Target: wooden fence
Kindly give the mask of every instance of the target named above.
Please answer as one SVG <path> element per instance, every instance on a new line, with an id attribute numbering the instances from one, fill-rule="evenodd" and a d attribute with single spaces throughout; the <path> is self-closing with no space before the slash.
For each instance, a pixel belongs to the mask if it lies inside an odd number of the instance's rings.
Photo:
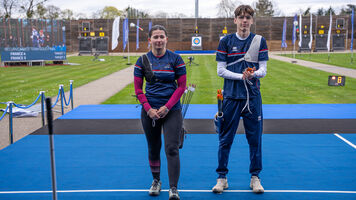
<path id="1" fill-rule="evenodd" d="M 139 24 L 145 31 L 140 31 L 139 42 L 140 40 L 139 48 L 136 50 L 136 28 L 130 28 L 129 35 L 129 44 L 130 52 L 144 52 L 148 50 L 147 46 L 148 28 L 150 20 L 153 25 L 158 24 L 165 26 L 168 33 L 168 48 L 172 50 L 191 50 L 191 38 L 195 30 L 195 24 L 197 24 L 199 32 L 202 36 L 202 44 L 203 50 L 216 50 L 219 40 L 219 36 L 226 25 L 229 34 L 236 32 L 236 26 L 233 22 L 232 18 L 228 19 L 220 18 L 201 18 L 197 19 L 187 18 L 182 19 L 172 18 L 168 19 L 140 19 Z M 72 20 L 65 23 L 66 28 L 67 48 L 68 52 L 73 52 L 78 51 L 79 45 L 78 37 L 85 35 L 89 36 L 90 32 L 94 32 L 97 38 L 100 33 L 109 36 L 109 52 L 122 52 L 122 18 L 120 22 L 120 31 L 119 44 L 117 48 L 111 51 L 111 42 L 112 26 L 113 20 L 103 19 L 86 19 L 84 20 Z M 284 19 L 287 19 L 287 31 L 286 35 L 288 51 L 293 49 L 292 40 L 293 21 L 294 17 L 258 17 L 254 19 L 254 23 L 251 28 L 252 32 L 262 35 L 266 38 L 269 49 L 273 51 L 281 50 L 281 46 L 282 32 Z M 351 16 L 333 16 L 332 30 L 332 34 L 345 34 L 345 47 L 350 50 L 351 22 Z M 329 22 L 329 16 L 313 16 L 312 23 L 313 45 L 312 50 L 315 44 L 315 36 L 320 30 L 324 30 L 325 34 L 328 34 Z M 302 33 L 309 33 L 310 17 L 306 16 L 302 18 L 302 24 L 301 29 Z M 340 21 L 340 19 L 344 19 L 344 27 L 336 29 L 336 20 Z M 138 19 L 129 19 L 129 23 L 136 23 Z M 298 39 L 295 46 L 298 50 Z M 89 25 L 91 27 L 85 27 Z"/>

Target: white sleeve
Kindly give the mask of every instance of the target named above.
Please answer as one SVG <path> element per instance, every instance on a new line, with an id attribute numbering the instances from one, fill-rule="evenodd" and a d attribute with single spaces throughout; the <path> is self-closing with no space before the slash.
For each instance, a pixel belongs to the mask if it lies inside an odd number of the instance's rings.
<path id="1" fill-rule="evenodd" d="M 218 62 L 217 67 L 217 72 L 218 76 L 219 76 L 226 79 L 238 80 L 242 80 L 243 74 L 239 73 L 235 73 L 226 69 L 227 65 L 226 62 Z"/>
<path id="2" fill-rule="evenodd" d="M 258 70 L 254 72 L 254 76 L 257 78 L 261 78 L 265 77 L 265 76 L 267 73 L 267 61 L 259 61 L 259 68 Z"/>

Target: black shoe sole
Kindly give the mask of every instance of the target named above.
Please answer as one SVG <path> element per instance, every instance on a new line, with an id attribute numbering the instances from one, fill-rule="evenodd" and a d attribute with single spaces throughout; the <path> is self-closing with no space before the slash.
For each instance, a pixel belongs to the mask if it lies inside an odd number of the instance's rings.
<path id="1" fill-rule="evenodd" d="M 160 192 L 156 193 L 149 193 L 149 196 L 159 196 L 160 194 Z"/>

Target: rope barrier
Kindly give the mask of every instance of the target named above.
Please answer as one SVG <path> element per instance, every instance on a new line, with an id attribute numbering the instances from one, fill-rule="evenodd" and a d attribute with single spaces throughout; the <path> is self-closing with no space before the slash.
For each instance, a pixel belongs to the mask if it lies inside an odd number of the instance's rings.
<path id="1" fill-rule="evenodd" d="M 7 106 L 0 118 L 0 121 L 4 118 L 8 111 L 9 113 L 9 138 L 10 144 L 13 144 L 13 107 L 17 107 L 19 108 L 26 109 L 31 107 L 35 105 L 40 98 L 41 96 L 41 107 L 42 119 L 42 123 L 43 127 L 45 125 L 44 114 L 44 105 L 45 93 L 44 91 L 40 91 L 40 92 L 36 99 L 32 104 L 25 106 L 21 104 L 17 104 L 12 101 L 6 102 L 0 102 L 0 104 L 7 104 Z M 64 103 L 67 107 L 71 102 L 71 108 L 73 111 L 73 80 L 70 80 L 70 89 L 69 93 L 68 102 L 67 102 L 64 91 L 63 86 L 64 85 L 60 85 L 56 99 L 54 103 L 51 107 L 51 108 L 55 107 L 59 100 L 59 96 L 61 98 L 61 102 L 62 116 L 64 113 L 63 106 L 63 101 L 64 99 Z"/>
<path id="2" fill-rule="evenodd" d="M 55 101 L 51 108 L 54 108 L 58 102 L 60 96 L 61 90 L 61 88 L 59 88 L 59 89 L 56 100 Z"/>
<path id="3" fill-rule="evenodd" d="M 65 105 L 68 106 L 69 105 L 71 101 L 71 97 L 72 93 L 70 91 L 68 99 L 68 103 L 67 103 L 64 91 L 63 86 L 62 88 L 62 92 Z"/>
<path id="4" fill-rule="evenodd" d="M 21 106 L 21 104 L 19 104 L 13 103 L 14 106 L 19 108 L 26 109 L 31 107 L 38 101 L 41 96 L 41 92 L 33 103 L 27 106 Z"/>
<path id="5" fill-rule="evenodd" d="M 52 108 L 55 107 L 59 100 L 60 95 L 63 94 L 63 98 L 65 102 L 65 105 L 68 106 L 71 102 L 73 98 L 73 94 L 72 83 L 70 86 L 70 92 L 68 100 L 68 103 L 66 100 L 64 93 L 63 87 L 60 87 L 58 91 L 57 97 L 53 105 L 52 104 Z M 39 95 L 38 95 L 36 99 L 32 104 L 25 106 L 22 105 L 24 104 L 17 104 L 13 102 L 12 105 L 19 108 L 25 109 L 29 108 L 33 106 L 37 103 L 40 98 L 40 97 L 44 97 L 42 98 L 45 99 L 45 96 L 44 91 L 41 91 Z M 8 104 L 3 114 L 0 118 L 0 120 L 2 120 L 6 114 L 9 108 Z M 10 102 L 0 102 L 0 104 L 7 104 Z M 72 108 L 73 110 L 73 106 L 72 104 Z"/>
<path id="6" fill-rule="evenodd" d="M 3 114 L 0 118 L 0 121 L 3 119 L 6 114 L 9 107 L 8 104 Z"/>

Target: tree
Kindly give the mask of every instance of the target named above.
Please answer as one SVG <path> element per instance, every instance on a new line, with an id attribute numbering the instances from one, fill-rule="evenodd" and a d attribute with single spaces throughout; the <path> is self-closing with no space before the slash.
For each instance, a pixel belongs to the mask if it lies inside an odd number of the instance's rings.
<path id="1" fill-rule="evenodd" d="M 323 16 L 325 12 L 323 8 L 319 8 L 317 11 L 316 15 L 321 16 Z"/>
<path id="2" fill-rule="evenodd" d="M 310 13 L 311 7 L 308 7 L 303 13 L 302 15 L 305 16 L 310 16 Z"/>
<path id="3" fill-rule="evenodd" d="M 155 18 L 188 18 L 190 17 L 183 13 L 174 12 L 172 13 L 168 13 L 164 11 L 158 10 L 160 11 L 156 11 L 154 14 L 150 15 L 145 12 L 145 15 L 142 17 L 143 16 L 139 16 L 140 18 L 146 18 L 150 17 Z"/>
<path id="4" fill-rule="evenodd" d="M 75 15 L 75 19 L 86 19 L 87 17 L 88 16 L 84 13 L 76 13 Z"/>
<path id="5" fill-rule="evenodd" d="M 170 15 L 170 18 L 187 18 L 187 15 L 182 13 L 175 13 L 177 12 L 173 13 Z"/>
<path id="6" fill-rule="evenodd" d="M 216 6 L 218 10 L 217 16 L 219 17 L 226 18 L 231 18 L 235 17 L 234 14 L 234 10 L 235 10 L 237 6 L 240 2 L 236 1 L 234 2 L 231 0 L 221 0 Z"/>
<path id="7" fill-rule="evenodd" d="M 47 12 L 46 13 L 46 18 L 51 19 L 58 19 L 60 15 L 61 11 L 59 7 L 52 5 L 48 5 L 46 8 Z"/>
<path id="8" fill-rule="evenodd" d="M 36 5 L 43 4 L 47 1 L 49 0 L 24 0 L 21 2 L 20 9 L 21 10 L 25 12 L 27 18 L 31 19 L 34 15 L 34 9 L 38 6 Z"/>
<path id="9" fill-rule="evenodd" d="M 72 10 L 69 9 L 65 9 L 61 11 L 60 16 L 61 19 L 70 20 L 74 19 L 74 14 Z"/>
<path id="10" fill-rule="evenodd" d="M 111 6 L 108 6 L 104 7 L 100 14 L 100 18 L 105 19 L 113 19 L 117 17 L 117 16 L 121 16 L 122 15 L 122 11 L 120 11 L 115 7 Z"/>
<path id="11" fill-rule="evenodd" d="M 274 12 L 273 6 L 274 7 L 272 2 L 268 0 L 257 0 L 259 1 L 255 2 L 255 8 L 256 16 L 273 16 Z"/>
<path id="12" fill-rule="evenodd" d="M 340 14 L 341 15 L 350 15 L 352 11 L 352 9 L 353 7 L 355 11 L 356 9 L 356 5 L 351 4 L 347 4 L 347 7 L 349 8 L 342 8 Z"/>
<path id="13" fill-rule="evenodd" d="M 330 16 L 330 12 L 332 15 L 335 15 L 335 11 L 331 6 L 325 11 L 324 15 L 325 13 L 325 16 Z"/>
<path id="14" fill-rule="evenodd" d="M 148 18 L 149 16 L 149 14 L 144 11 L 139 10 L 131 7 L 127 7 L 124 11 L 126 17 L 131 18 Z M 168 13 L 167 16 L 168 18 Z"/>
<path id="15" fill-rule="evenodd" d="M 12 12 L 14 7 L 16 7 L 17 3 L 17 1 L 15 0 L 2 0 L 1 5 L 5 12 L 4 13 L 4 18 L 11 18 Z"/>
<path id="16" fill-rule="evenodd" d="M 45 19 L 45 15 L 47 11 L 47 10 L 43 4 L 38 4 L 34 15 L 36 16 L 34 17 L 41 19 Z"/>
<path id="17" fill-rule="evenodd" d="M 156 18 L 169 18 L 169 16 L 167 12 L 161 11 L 159 11 L 155 13 L 154 16 Z"/>
<path id="18" fill-rule="evenodd" d="M 101 17 L 102 9 L 99 9 L 91 13 L 91 18 L 94 19 L 100 19 Z"/>

